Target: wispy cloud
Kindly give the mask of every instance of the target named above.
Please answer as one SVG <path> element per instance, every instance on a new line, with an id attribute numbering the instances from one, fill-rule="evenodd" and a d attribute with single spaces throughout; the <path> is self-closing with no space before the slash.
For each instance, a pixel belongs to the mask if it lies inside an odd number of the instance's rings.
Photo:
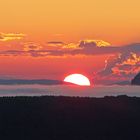
<path id="1" fill-rule="evenodd" d="M 51 42 L 47 42 L 47 45 L 50 47 L 63 47 L 61 46 L 65 45 L 65 43 L 60 41 L 49 41 Z"/>
<path id="2" fill-rule="evenodd" d="M 41 45 L 38 43 L 31 42 L 27 42 L 23 44 L 23 49 L 25 52 L 30 51 L 38 51 L 42 49 L 43 48 L 42 45 Z"/>
<path id="3" fill-rule="evenodd" d="M 23 39 L 25 36 L 25 34 L 19 33 L 0 33 L 0 41 L 5 41 L 18 40 Z"/>

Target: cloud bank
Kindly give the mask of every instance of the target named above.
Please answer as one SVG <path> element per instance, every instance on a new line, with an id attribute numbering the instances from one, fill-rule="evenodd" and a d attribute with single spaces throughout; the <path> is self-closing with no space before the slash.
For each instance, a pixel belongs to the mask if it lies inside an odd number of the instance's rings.
<path id="1" fill-rule="evenodd" d="M 140 73 L 140 52 L 136 52 L 135 47 L 134 45 L 134 47 L 129 50 L 131 50 L 130 52 L 126 51 L 125 51 L 120 54 L 110 56 L 107 60 L 106 60 L 104 69 L 100 71 L 95 75 L 98 77 L 96 78 L 102 80 L 100 79 L 107 81 L 105 80 L 109 80 L 113 82 L 114 81 L 121 80 L 119 81 L 125 80 L 123 81 L 127 80 L 131 80 L 139 71 Z"/>
<path id="2" fill-rule="evenodd" d="M 124 54 L 125 51 L 125 55 L 131 53 L 136 53 L 140 52 L 140 43 L 133 44 L 122 46 L 108 46 L 104 47 L 98 46 L 94 42 L 90 43 L 83 43 L 83 41 L 82 41 L 78 44 L 70 44 L 72 43 L 65 45 L 59 46 L 57 49 L 52 47 L 51 48 L 49 47 L 44 46 L 37 43 L 29 42 L 24 43 L 21 50 L 17 50 L 13 49 L 13 50 L 0 51 L 0 55 L 13 55 L 13 51 L 14 53 L 14 55 L 21 55 L 22 52 L 22 55 L 29 55 L 39 57 L 56 56 L 60 56 L 73 55 L 71 56 L 80 55 L 100 55 L 107 55 Z M 54 44 L 57 45 L 58 42 Z M 33 53 L 37 55 L 32 55 Z"/>
<path id="3" fill-rule="evenodd" d="M 52 57 L 73 56 L 82 55 L 86 56 L 105 55 L 109 56 L 105 63 L 105 67 L 103 69 L 96 73 L 96 77 L 100 79 L 105 81 L 110 80 L 115 81 L 115 79 L 125 80 L 131 78 L 135 75 L 140 71 L 140 43 L 135 43 L 122 46 L 114 46 L 107 42 L 100 40 L 82 40 L 78 43 L 71 43 L 67 44 L 60 41 L 55 41 L 47 42 L 47 44 L 43 45 L 38 43 L 32 42 L 26 42 L 22 43 L 22 46 L 20 43 L 20 49 L 12 49 L 8 50 L 0 51 L 0 56 L 21 56 L 42 57 Z M 22 34 L 8 34 L 0 33 L 0 41 L 5 41 L 12 40 L 21 39 L 26 35 Z"/>

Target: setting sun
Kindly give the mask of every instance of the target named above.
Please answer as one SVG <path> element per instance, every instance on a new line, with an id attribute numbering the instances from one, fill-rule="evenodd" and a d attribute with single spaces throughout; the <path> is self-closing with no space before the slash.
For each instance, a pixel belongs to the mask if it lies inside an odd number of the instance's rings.
<path id="1" fill-rule="evenodd" d="M 63 80 L 66 82 L 72 83 L 77 85 L 84 86 L 90 86 L 90 82 L 88 78 L 85 76 L 81 74 L 72 74 L 68 76 Z"/>

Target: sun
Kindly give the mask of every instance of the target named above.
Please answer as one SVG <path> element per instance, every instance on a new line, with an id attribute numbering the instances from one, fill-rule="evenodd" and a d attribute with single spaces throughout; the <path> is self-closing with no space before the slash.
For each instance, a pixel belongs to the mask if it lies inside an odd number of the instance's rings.
<path id="1" fill-rule="evenodd" d="M 91 85 L 89 79 L 85 76 L 81 74 L 70 74 L 72 75 L 67 75 L 69 76 L 65 77 L 64 81 L 67 82 L 71 83 L 82 86 L 90 86 Z"/>

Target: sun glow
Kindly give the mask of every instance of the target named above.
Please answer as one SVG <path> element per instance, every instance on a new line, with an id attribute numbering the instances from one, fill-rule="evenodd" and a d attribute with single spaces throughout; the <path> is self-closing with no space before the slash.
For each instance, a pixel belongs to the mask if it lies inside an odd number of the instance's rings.
<path id="1" fill-rule="evenodd" d="M 81 74 L 72 74 L 68 76 L 63 80 L 66 82 L 72 83 L 77 85 L 84 86 L 90 86 L 91 85 L 89 79 L 85 76 Z"/>

